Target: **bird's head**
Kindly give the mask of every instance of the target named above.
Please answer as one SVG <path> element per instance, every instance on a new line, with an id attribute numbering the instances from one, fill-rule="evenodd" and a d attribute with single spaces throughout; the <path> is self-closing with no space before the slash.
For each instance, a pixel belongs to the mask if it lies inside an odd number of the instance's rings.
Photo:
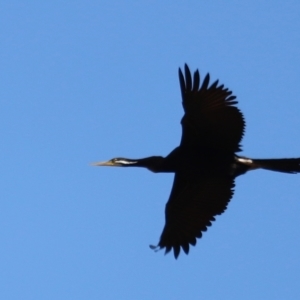
<path id="1" fill-rule="evenodd" d="M 96 166 L 107 166 L 128 167 L 141 167 L 146 168 L 153 172 L 160 172 L 164 158 L 160 156 L 153 156 L 145 158 L 139 159 L 118 158 L 114 158 L 110 160 L 103 162 L 96 162 L 91 164 L 91 165 Z"/>
<path id="2" fill-rule="evenodd" d="M 133 166 L 137 164 L 139 162 L 136 160 L 124 158 L 113 158 L 113 159 L 103 162 L 96 162 L 91 164 L 91 165 L 96 166 L 111 166 L 124 167 Z"/>

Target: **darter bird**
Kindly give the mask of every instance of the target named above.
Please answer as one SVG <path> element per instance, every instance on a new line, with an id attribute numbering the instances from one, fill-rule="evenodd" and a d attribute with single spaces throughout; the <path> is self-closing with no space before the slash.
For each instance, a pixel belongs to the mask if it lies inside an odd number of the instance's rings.
<path id="1" fill-rule="evenodd" d="M 244 134 L 245 124 L 242 112 L 235 106 L 237 102 L 231 91 L 219 84 L 218 80 L 209 85 L 210 77 L 208 73 L 200 84 L 199 70 L 194 71 L 193 79 L 189 68 L 185 63 L 184 74 L 179 68 L 179 77 L 184 114 L 181 121 L 182 133 L 180 144 L 167 157 L 155 156 L 140 159 L 114 158 L 108 161 L 95 163 L 92 165 L 99 166 L 142 167 L 156 173 L 161 172 L 175 173 L 173 185 L 165 210 L 165 225 L 157 246 L 149 246 L 153 249 L 165 249 L 165 254 L 173 250 L 176 260 L 181 249 L 188 255 L 190 246 L 195 246 L 197 240 L 207 228 L 215 220 L 215 216 L 223 213 L 233 195 L 236 177 L 254 169 L 263 169 L 287 173 L 300 173 L 300 158 L 278 159 L 252 159 L 235 154 L 241 150 L 240 142 Z"/>

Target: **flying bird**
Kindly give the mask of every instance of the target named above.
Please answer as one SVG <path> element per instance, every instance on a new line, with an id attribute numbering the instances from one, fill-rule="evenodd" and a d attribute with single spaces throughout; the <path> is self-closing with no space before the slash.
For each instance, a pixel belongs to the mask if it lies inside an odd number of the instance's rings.
<path id="1" fill-rule="evenodd" d="M 99 162 L 92 164 L 96 166 L 142 167 L 156 173 L 161 172 L 175 173 L 173 185 L 165 210 L 165 224 L 157 246 L 149 246 L 153 249 L 165 249 L 166 254 L 173 249 L 174 255 L 177 260 L 181 248 L 187 255 L 191 245 L 195 246 L 197 241 L 212 223 L 217 215 L 222 214 L 226 209 L 229 202 L 233 195 L 236 177 L 254 169 L 263 169 L 287 173 L 300 173 L 300 158 L 278 159 L 253 159 L 235 154 L 241 151 L 240 143 L 244 133 L 245 125 L 243 114 L 236 106 L 237 102 L 231 91 L 219 84 L 218 80 L 210 85 L 210 74 L 206 75 L 201 83 L 199 70 L 194 71 L 193 78 L 189 68 L 185 63 L 184 73 L 179 68 L 179 78 L 184 114 L 181 120 L 182 130 L 182 135 L 180 143 L 167 157 L 153 156 L 140 159 L 131 159 L 118 157 L 105 162 Z"/>

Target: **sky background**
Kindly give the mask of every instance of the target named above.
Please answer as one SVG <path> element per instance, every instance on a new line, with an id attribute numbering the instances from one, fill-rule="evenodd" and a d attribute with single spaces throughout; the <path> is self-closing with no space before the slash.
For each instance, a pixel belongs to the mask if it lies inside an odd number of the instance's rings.
<path id="1" fill-rule="evenodd" d="M 164 224 L 164 208 L 172 186 L 173 174 L 154 174 L 144 169 L 98 168 L 89 166 L 89 162 L 106 160 L 116 156 L 138 158 L 154 155 L 166 155 L 179 144 L 181 133 L 180 119 L 183 114 L 177 69 L 187 63 L 193 71 L 198 67 L 202 75 L 209 71 L 212 80 L 218 79 L 233 91 L 246 118 L 246 133 L 242 142 L 244 155 L 257 158 L 300 157 L 300 98 L 299 94 L 300 68 L 300 2 L 295 0 L 213 1 L 10 1 L 0 1 L 0 102 L 0 154 L 1 173 L 0 200 L 0 299 L 18 299 L 158 299 L 300 299 L 300 217 L 300 176 L 261 171 L 257 171 L 238 178 L 235 194 L 226 212 L 217 219 L 186 257 L 182 252 L 177 261 L 173 255 L 150 251 L 149 244 L 157 244 Z"/>

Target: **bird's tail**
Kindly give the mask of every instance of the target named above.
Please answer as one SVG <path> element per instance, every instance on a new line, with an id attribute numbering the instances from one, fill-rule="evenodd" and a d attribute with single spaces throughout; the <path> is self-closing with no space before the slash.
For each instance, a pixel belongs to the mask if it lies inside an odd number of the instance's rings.
<path id="1" fill-rule="evenodd" d="M 260 168 L 279 172 L 290 173 L 294 174 L 300 172 L 300 158 L 290 158 L 288 159 L 252 159 L 253 163 L 256 167 L 256 168 Z"/>

